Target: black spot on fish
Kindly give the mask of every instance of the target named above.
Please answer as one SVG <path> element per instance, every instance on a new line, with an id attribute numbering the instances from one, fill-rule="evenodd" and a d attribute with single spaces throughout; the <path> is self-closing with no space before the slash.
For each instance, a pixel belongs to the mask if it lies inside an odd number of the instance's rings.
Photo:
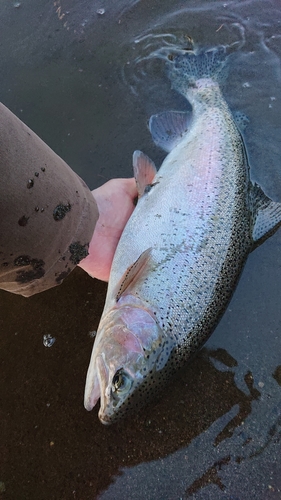
<path id="1" fill-rule="evenodd" d="M 35 175 L 37 177 L 39 177 L 39 172 L 35 172 L 34 176 Z"/>
<path id="2" fill-rule="evenodd" d="M 76 265 L 88 255 L 88 250 L 89 244 L 81 245 L 81 243 L 79 242 L 74 242 L 69 246 L 69 250 L 71 254 L 70 260 Z"/>
<path id="3" fill-rule="evenodd" d="M 54 220 L 58 221 L 62 220 L 65 216 L 71 209 L 71 204 L 69 203 L 65 205 L 61 204 L 60 204 L 56 206 L 53 212 L 53 216 Z"/>
<path id="4" fill-rule="evenodd" d="M 44 172 L 45 172 L 46 168 L 45 170 L 45 167 L 41 167 L 41 171 Z"/>
<path id="5" fill-rule="evenodd" d="M 35 208 L 36 213 L 37 212 L 39 211 L 39 207 L 37 205 Z"/>
<path id="6" fill-rule="evenodd" d="M 27 188 L 29 189 L 33 187 L 34 185 L 34 180 L 33 179 L 29 179 L 27 183 Z"/>
<path id="7" fill-rule="evenodd" d="M 30 217 L 26 217 L 24 214 L 18 221 L 18 224 L 23 227 L 27 225 L 29 218 Z"/>

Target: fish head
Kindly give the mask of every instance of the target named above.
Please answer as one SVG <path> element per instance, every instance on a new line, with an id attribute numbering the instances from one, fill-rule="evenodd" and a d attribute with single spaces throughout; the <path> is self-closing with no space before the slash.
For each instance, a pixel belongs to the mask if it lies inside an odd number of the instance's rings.
<path id="1" fill-rule="evenodd" d="M 147 397 L 151 391 L 151 381 L 157 372 L 163 368 L 168 357 L 168 348 L 163 332 L 152 315 L 144 309 L 129 306 L 115 309 L 103 318 L 99 327 L 88 371 L 85 392 L 85 398 L 84 402 L 86 410 L 91 410 L 100 398 L 99 420 L 104 424 L 110 424 L 126 414 L 130 408 L 137 408 L 147 401 Z"/>

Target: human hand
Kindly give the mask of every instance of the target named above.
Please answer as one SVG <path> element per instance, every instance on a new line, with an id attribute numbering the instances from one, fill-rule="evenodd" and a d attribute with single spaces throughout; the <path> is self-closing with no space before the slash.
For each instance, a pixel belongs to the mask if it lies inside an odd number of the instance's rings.
<path id="1" fill-rule="evenodd" d="M 112 262 L 116 248 L 123 230 L 129 218 L 135 207 L 134 200 L 137 196 L 137 192 L 136 183 L 134 178 L 128 179 L 112 179 L 100 187 L 92 191 L 99 210 L 99 218 L 96 225 L 92 239 L 89 245 L 89 255 L 77 265 L 83 269 L 91 276 L 104 281 L 108 281 Z"/>

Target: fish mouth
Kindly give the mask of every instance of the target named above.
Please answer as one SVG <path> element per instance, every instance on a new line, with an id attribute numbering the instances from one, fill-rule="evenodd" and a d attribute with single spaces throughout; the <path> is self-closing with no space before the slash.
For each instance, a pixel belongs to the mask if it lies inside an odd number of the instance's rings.
<path id="1" fill-rule="evenodd" d="M 100 410 L 98 415 L 100 422 L 104 425 L 110 425 L 112 422 L 110 418 L 111 417 L 109 417 Z"/>
<path id="2" fill-rule="evenodd" d="M 109 389 L 108 385 L 109 379 L 109 370 L 102 354 L 97 357 L 96 363 L 97 367 L 97 373 L 100 391 L 100 408 L 98 416 L 101 422 L 105 425 L 111 423 L 105 411 L 106 405 L 107 400 L 109 395 Z"/>
<path id="3" fill-rule="evenodd" d="M 97 357 L 96 363 L 97 365 L 97 374 L 99 383 L 100 393 L 100 408 L 98 414 L 99 419 L 102 424 L 106 425 L 110 425 L 114 420 L 114 413 L 111 407 L 111 385 L 109 381 L 113 375 L 111 373 L 107 365 L 103 355 L 102 354 Z"/>
<path id="4" fill-rule="evenodd" d="M 87 379 L 85 388 L 84 399 L 84 406 L 87 411 L 91 411 L 96 404 L 98 400 L 100 397 L 100 390 L 98 381 L 96 376 L 90 377 L 89 374 L 89 370 L 88 372 Z"/>
<path id="5" fill-rule="evenodd" d="M 93 352 L 92 355 L 87 373 L 85 389 L 84 396 L 84 406 L 87 411 L 91 411 L 101 397 L 104 384 L 106 382 L 108 373 L 105 363 L 101 355 L 97 356 L 98 357 L 93 356 Z"/>

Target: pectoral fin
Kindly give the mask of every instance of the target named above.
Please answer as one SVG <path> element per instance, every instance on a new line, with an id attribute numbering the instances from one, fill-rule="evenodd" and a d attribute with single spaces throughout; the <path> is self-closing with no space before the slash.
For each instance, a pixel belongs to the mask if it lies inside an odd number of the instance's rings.
<path id="1" fill-rule="evenodd" d="M 132 289 L 137 281 L 140 279 L 141 274 L 144 275 L 148 269 L 151 262 L 151 256 L 152 248 L 148 248 L 148 249 L 144 251 L 136 261 L 126 270 L 117 286 L 115 297 L 117 303 L 121 296 L 123 296 L 132 293 Z"/>
<path id="2" fill-rule="evenodd" d="M 140 151 L 135 151 L 133 155 L 133 162 L 134 176 L 136 181 L 138 193 L 140 198 L 146 191 L 148 186 L 152 185 L 154 178 L 157 172 L 155 165 L 150 158 Z"/>
<path id="3" fill-rule="evenodd" d="M 168 111 L 156 115 L 152 115 L 149 121 L 149 129 L 152 135 L 153 140 L 155 144 L 163 149 L 164 151 L 169 152 L 181 141 L 183 137 L 188 131 L 190 124 L 192 113 L 190 112 L 184 112 Z"/>
<path id="4" fill-rule="evenodd" d="M 257 185 L 253 185 L 251 188 L 250 196 L 252 215 L 252 236 L 255 248 L 262 243 L 276 231 L 281 225 L 281 203 L 273 201 L 265 195 L 261 188 Z"/>

